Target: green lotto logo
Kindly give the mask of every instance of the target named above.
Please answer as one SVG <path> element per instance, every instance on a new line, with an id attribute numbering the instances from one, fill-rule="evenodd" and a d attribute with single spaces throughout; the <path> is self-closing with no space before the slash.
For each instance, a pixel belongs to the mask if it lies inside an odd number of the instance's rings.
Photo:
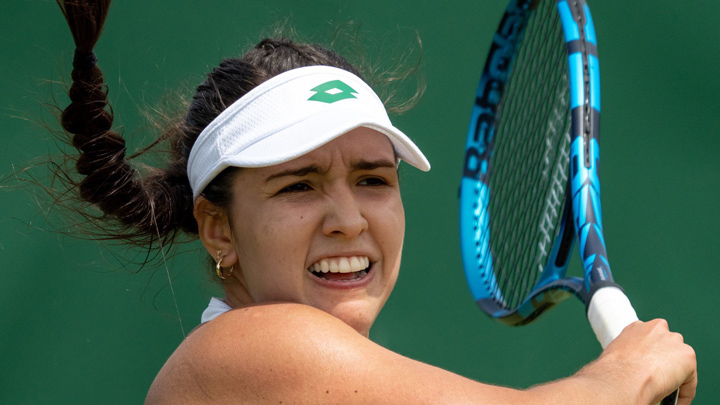
<path id="1" fill-rule="evenodd" d="M 330 104 L 345 99 L 352 98 L 356 98 L 357 91 L 356 91 L 348 85 L 340 80 L 332 80 L 317 86 L 310 90 L 316 93 L 307 100 L 309 100 L 322 102 Z"/>

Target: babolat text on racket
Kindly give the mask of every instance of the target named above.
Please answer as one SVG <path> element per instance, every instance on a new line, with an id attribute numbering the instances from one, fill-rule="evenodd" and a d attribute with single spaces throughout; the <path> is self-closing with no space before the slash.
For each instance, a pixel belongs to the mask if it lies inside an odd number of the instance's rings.
<path id="1" fill-rule="evenodd" d="M 584 0 L 511 0 L 493 39 L 477 92 L 467 139 L 461 190 L 460 221 L 463 263 L 467 280 L 477 305 L 490 316 L 510 325 L 523 325 L 531 322 L 548 309 L 572 295 L 586 304 L 588 319 L 603 349 L 628 325 L 638 319 L 627 297 L 613 279 L 606 253 L 602 224 L 598 170 L 599 152 L 600 82 L 596 35 L 590 11 Z M 570 255 L 577 239 L 584 277 L 566 277 Z M 676 404 L 677 391 L 661 403 Z"/>

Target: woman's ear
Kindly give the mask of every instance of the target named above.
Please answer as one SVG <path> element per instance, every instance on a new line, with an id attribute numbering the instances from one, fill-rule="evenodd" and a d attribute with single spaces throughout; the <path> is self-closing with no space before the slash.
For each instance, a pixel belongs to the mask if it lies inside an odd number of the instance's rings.
<path id="1" fill-rule="evenodd" d="M 218 207 L 202 196 L 199 196 L 195 202 L 193 213 L 198 225 L 198 233 L 201 240 L 206 249 L 213 259 L 217 260 L 218 251 L 220 251 L 223 259 L 222 266 L 227 267 L 237 265 L 237 253 L 235 249 L 231 228 L 228 216 L 222 208 Z"/>

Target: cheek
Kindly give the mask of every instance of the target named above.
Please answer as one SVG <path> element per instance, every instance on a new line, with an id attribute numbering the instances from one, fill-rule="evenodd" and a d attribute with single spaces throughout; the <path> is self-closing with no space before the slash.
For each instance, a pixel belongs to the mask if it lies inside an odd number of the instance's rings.
<path id="1" fill-rule="evenodd" d="M 405 228 L 405 216 L 404 207 L 401 200 L 397 199 L 399 200 L 394 204 L 391 215 L 393 220 L 393 225 L 392 229 L 387 230 L 388 234 L 395 240 L 399 241 L 401 246 L 404 238 Z"/>
<path id="2" fill-rule="evenodd" d="M 399 275 L 404 238 L 405 226 L 404 210 L 402 204 L 398 203 L 381 218 L 377 218 L 378 231 L 376 237 L 383 254 L 383 291 L 380 298 L 382 307 L 384 303 L 389 297 L 393 290 Z"/>
<path id="3" fill-rule="evenodd" d="M 257 299 L 280 298 L 276 295 L 289 284 L 293 284 L 304 275 L 302 271 L 307 254 L 310 224 L 306 223 L 307 214 L 275 210 L 271 212 L 255 212 L 251 215 L 247 215 L 248 221 L 236 224 L 236 236 L 235 245 L 238 252 L 240 268 L 250 294 Z"/>
<path id="4" fill-rule="evenodd" d="M 400 264 L 401 253 L 404 239 L 405 225 L 405 217 L 402 202 L 398 201 L 391 205 L 384 215 L 378 216 L 375 221 L 377 231 L 376 236 L 380 245 L 383 250 L 384 257 L 395 271 L 395 278 Z"/>

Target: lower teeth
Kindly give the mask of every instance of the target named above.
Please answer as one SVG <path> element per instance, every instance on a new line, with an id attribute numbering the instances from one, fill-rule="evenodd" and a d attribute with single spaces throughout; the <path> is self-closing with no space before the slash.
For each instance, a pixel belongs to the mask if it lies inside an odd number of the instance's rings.
<path id="1" fill-rule="evenodd" d="M 358 279 L 362 278 L 367 275 L 367 270 L 363 270 L 356 273 L 356 279 Z"/>

